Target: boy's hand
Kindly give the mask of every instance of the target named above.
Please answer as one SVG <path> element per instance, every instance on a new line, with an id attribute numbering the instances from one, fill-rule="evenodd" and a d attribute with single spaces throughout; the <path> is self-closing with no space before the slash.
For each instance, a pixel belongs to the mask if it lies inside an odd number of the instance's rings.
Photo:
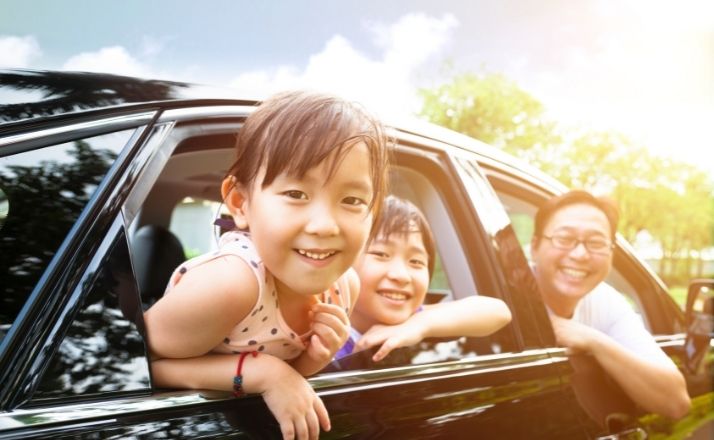
<path id="1" fill-rule="evenodd" d="M 349 335 L 349 319 L 343 307 L 333 304 L 318 303 L 313 306 L 311 310 L 312 330 L 314 333 L 311 337 L 306 351 L 309 357 L 314 361 L 320 363 L 326 363 L 332 360 L 335 354 L 345 343 Z"/>
<path id="2" fill-rule="evenodd" d="M 414 322 L 407 321 L 401 324 L 392 326 L 377 324 L 372 326 L 359 340 L 355 345 L 355 351 L 359 351 L 382 344 L 379 349 L 373 356 L 372 360 L 376 362 L 381 361 L 394 349 L 413 345 L 423 340 L 424 336 L 424 330 L 421 326 Z"/>

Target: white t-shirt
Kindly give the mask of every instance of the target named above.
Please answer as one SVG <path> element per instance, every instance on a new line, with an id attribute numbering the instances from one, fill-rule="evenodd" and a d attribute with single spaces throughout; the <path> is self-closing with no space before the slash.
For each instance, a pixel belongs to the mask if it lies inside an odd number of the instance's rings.
<path id="1" fill-rule="evenodd" d="M 582 299 L 578 303 L 574 311 L 573 320 L 599 330 L 630 351 L 645 359 L 659 363 L 663 362 L 672 363 L 671 359 L 660 349 L 653 337 L 646 329 L 640 316 L 632 308 L 623 295 L 606 283 L 602 282 Z"/>

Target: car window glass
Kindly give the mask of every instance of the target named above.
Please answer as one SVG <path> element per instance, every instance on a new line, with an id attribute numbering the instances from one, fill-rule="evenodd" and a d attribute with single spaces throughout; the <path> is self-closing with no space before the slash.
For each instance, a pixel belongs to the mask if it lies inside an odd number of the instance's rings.
<path id="1" fill-rule="evenodd" d="M 42 379 L 32 400 L 60 397 L 86 396 L 90 394 L 149 389 L 149 369 L 143 340 L 136 322 L 143 327 L 143 322 L 140 318 L 141 308 L 135 280 L 132 273 L 125 233 L 121 232 L 109 240 L 113 241 L 106 254 L 95 257 L 96 267 L 90 267 L 75 293 L 84 297 L 80 309 L 72 322 Z"/>
<path id="2" fill-rule="evenodd" d="M 0 187 L 0 231 L 2 228 L 8 215 L 9 205 L 6 193 Z"/>
<path id="3" fill-rule="evenodd" d="M 60 144 L 0 157 L 0 244 L 0 284 L 4 287 L 0 301 L 0 339 L 6 333 L 71 228 L 119 153 L 130 137 L 133 129 Z"/>

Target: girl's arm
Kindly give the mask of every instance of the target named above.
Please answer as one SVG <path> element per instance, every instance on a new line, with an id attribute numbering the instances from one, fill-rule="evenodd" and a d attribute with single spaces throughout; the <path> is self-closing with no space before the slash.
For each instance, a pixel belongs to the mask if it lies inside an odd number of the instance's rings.
<path id="1" fill-rule="evenodd" d="M 426 338 L 433 337 L 475 337 L 488 335 L 498 330 L 510 322 L 511 318 L 510 311 L 504 302 L 495 298 L 484 296 L 472 296 L 460 300 L 425 306 L 422 311 L 414 314 L 404 323 L 392 326 L 376 325 L 369 329 L 356 344 L 355 350 L 362 350 L 381 344 L 380 348 L 373 357 L 373 361 L 379 361 L 396 348 L 408 346 L 415 344 Z"/>
<path id="2" fill-rule="evenodd" d="M 291 363 L 296 370 L 304 376 L 309 376 L 323 369 L 334 357 L 336 353 L 344 344 L 349 336 L 349 319 L 342 305 L 326 304 L 318 304 L 313 307 L 311 314 L 312 326 L 314 333 L 311 337 L 308 347 L 301 355 L 294 359 Z M 350 291 L 350 301 L 349 310 L 352 310 L 359 294 L 360 288 L 359 279 L 354 269 L 350 268 L 346 274 Z"/>
<path id="3" fill-rule="evenodd" d="M 243 392 L 251 394 L 262 394 L 266 404 L 279 423 L 284 439 L 318 439 L 321 425 L 326 432 L 330 430 L 330 422 L 328 413 L 322 401 L 305 379 L 281 359 L 262 353 L 255 357 L 249 355 L 244 358 L 241 371 Z M 167 388 L 211 389 L 227 391 L 232 391 L 239 355 L 208 354 L 200 357 L 180 359 L 162 359 L 151 362 L 152 373 L 155 386 Z"/>
<path id="4" fill-rule="evenodd" d="M 146 325 L 148 344 L 153 357 L 164 358 L 182 358 L 193 357 L 205 354 L 218 345 L 250 311 L 257 301 L 258 289 L 258 281 L 246 262 L 236 256 L 224 256 L 197 266 L 185 273 L 178 284 L 144 313 L 144 320 Z"/>

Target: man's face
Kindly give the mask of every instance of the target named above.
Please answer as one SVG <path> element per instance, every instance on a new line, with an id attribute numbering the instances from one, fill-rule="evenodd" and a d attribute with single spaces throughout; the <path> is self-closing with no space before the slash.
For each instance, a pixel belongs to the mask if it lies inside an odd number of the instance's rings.
<path id="1" fill-rule="evenodd" d="M 544 226 L 542 236 L 532 238 L 532 257 L 536 267 L 535 275 L 546 302 L 553 311 L 564 317 L 570 317 L 578 301 L 591 291 L 607 277 L 611 266 L 612 254 L 609 246 L 596 252 L 588 251 L 583 241 L 589 241 L 595 245 L 610 242 L 610 226 L 606 215 L 599 209 L 589 204 L 579 203 L 566 206 L 555 212 Z M 563 242 L 573 241 L 573 239 L 579 240 L 572 249 L 563 249 Z"/>

